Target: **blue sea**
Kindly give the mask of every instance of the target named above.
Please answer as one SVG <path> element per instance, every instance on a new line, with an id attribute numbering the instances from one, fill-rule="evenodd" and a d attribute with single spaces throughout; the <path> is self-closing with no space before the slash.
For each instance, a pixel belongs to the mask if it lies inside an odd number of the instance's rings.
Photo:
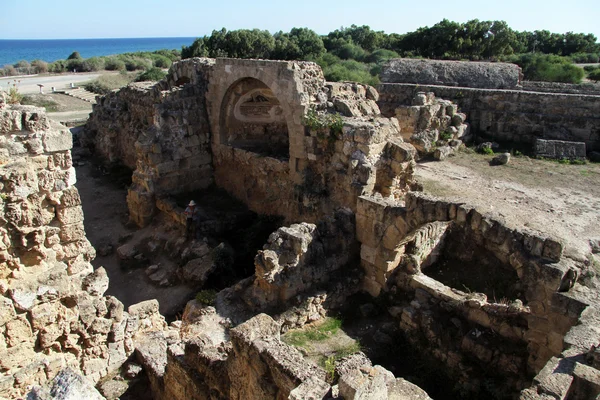
<path id="1" fill-rule="evenodd" d="M 67 58 L 72 52 L 77 51 L 85 58 L 141 51 L 153 51 L 163 49 L 176 49 L 180 50 L 183 45 L 190 46 L 196 38 L 184 37 L 178 38 L 128 38 L 106 39 L 71 39 L 49 40 L 8 40 L 0 39 L 0 67 L 9 64 L 14 64 L 21 60 L 31 61 L 39 59 L 49 62 Z"/>

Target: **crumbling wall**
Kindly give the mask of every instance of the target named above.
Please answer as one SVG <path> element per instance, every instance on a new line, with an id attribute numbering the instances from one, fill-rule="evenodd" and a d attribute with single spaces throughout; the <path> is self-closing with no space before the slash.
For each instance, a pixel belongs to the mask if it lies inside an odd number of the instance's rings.
<path id="1" fill-rule="evenodd" d="M 161 197 L 202 188 L 214 182 L 260 214 L 281 215 L 289 221 L 315 222 L 342 206 L 354 209 L 358 195 L 379 192 L 386 196 L 401 196 L 411 186 L 415 152 L 401 140 L 397 120 L 381 117 L 376 103 L 378 95 L 374 88 L 354 83 L 326 83 L 319 65 L 309 62 L 224 59 L 189 59 L 174 64 L 164 81 L 154 84 L 136 84 L 102 99 L 92 113 L 83 142 L 92 145 L 103 158 L 110 161 L 120 161 L 135 169 L 127 200 L 131 218 L 141 226 L 151 221 Z"/>
<path id="2" fill-rule="evenodd" d="M 280 228 L 270 236 L 268 242 L 255 258 L 255 275 L 253 284 L 242 297 L 254 310 L 266 310 L 289 305 L 289 300 L 300 294 L 322 288 L 331 278 L 333 272 L 348 265 L 358 255 L 356 251 L 354 215 L 348 210 L 339 210 L 335 216 L 324 219 L 318 225 L 303 223 Z"/>
<path id="3" fill-rule="evenodd" d="M 330 391 L 330 387 L 325 381 L 325 371 L 313 364 L 306 361 L 298 350 L 280 341 L 280 325 L 266 314 L 260 314 L 229 331 L 229 340 L 215 343 L 205 336 L 197 336 L 183 343 L 168 344 L 159 340 L 149 344 L 155 351 L 145 350 L 137 355 L 151 376 L 152 390 L 155 399 L 212 399 L 216 398 L 233 399 L 272 399 L 305 398 L 311 392 L 319 399 L 324 397 Z"/>
<path id="4" fill-rule="evenodd" d="M 85 236 L 80 196 L 75 186 L 76 179 L 71 157 L 72 136 L 70 131 L 62 126 L 48 120 L 43 109 L 27 106 L 6 106 L 0 100 L 0 207 L 2 211 L 0 222 L 0 385 L 0 396 L 14 398 L 24 395 L 32 385 L 39 385 L 53 378 L 62 368 L 69 367 L 94 382 L 119 368 L 125 359 L 133 352 L 135 335 L 143 331 L 164 328 L 164 319 L 158 313 L 158 307 L 141 315 L 138 311 L 140 307 L 132 306 L 127 313 L 121 302 L 112 296 L 103 296 L 108 286 L 108 278 L 103 268 L 94 271 L 90 262 L 96 253 Z"/>
<path id="5" fill-rule="evenodd" d="M 383 67 L 380 75 L 382 83 L 407 83 L 427 85 L 437 85 L 495 89 L 511 89 L 520 87 L 522 78 L 521 68 L 515 64 L 505 63 L 451 61 L 416 59 L 390 59 Z"/>
<path id="6" fill-rule="evenodd" d="M 157 83 L 132 84 L 126 88 L 103 97 L 94 107 L 82 139 L 82 145 L 91 147 L 96 154 L 106 162 L 123 164 L 133 170 L 132 184 L 127 198 L 131 219 L 141 226 L 147 225 L 157 211 L 156 199 L 173 194 L 205 188 L 213 183 L 212 158 L 210 148 L 210 131 L 204 97 L 213 60 L 195 59 L 182 64 L 174 64 L 170 71 L 170 79 Z M 181 77 L 186 77 L 188 83 L 175 85 Z"/>
<path id="7" fill-rule="evenodd" d="M 472 138 L 469 131 L 469 126 L 465 124 L 466 114 L 458 112 L 458 106 L 449 101 L 436 98 L 433 93 L 418 92 L 414 96 L 410 105 L 397 107 L 394 111 L 394 115 L 399 120 L 401 134 L 405 141 L 414 145 L 420 155 L 433 155 L 437 160 L 441 160 L 453 153 L 465 142 L 469 142 Z"/>
<path id="8" fill-rule="evenodd" d="M 365 273 L 364 288 L 376 297 L 383 292 L 408 294 L 410 301 L 391 308 L 390 313 L 400 321 L 400 326 L 408 339 L 427 353 L 446 363 L 464 388 L 474 390 L 489 376 L 502 375 L 502 380 L 515 391 L 527 386 L 534 374 L 541 370 L 551 356 L 558 356 L 565 349 L 563 340 L 572 332 L 585 307 L 590 306 L 591 299 L 575 294 L 584 287 L 576 283 L 580 265 L 562 256 L 562 246 L 558 241 L 529 232 L 515 230 L 505 227 L 501 221 L 482 214 L 465 205 L 443 201 L 414 193 L 406 195 L 406 205 L 374 198 L 360 197 L 357 213 L 357 236 L 361 244 L 361 259 Z M 439 247 L 448 239 L 444 237 L 452 227 L 462 231 L 464 236 L 453 243 L 452 251 L 467 255 L 481 248 L 517 273 L 523 295 L 522 299 L 508 299 L 500 301 L 478 293 L 464 292 L 462 287 L 451 288 L 428 276 L 425 269 L 432 256 L 439 257 Z M 486 371 L 482 376 L 475 371 Z"/>
<path id="9" fill-rule="evenodd" d="M 384 116 L 394 116 L 398 107 L 403 108 L 410 105 L 417 92 L 432 92 L 436 96 L 456 103 L 462 112 L 466 114 L 471 131 L 474 136 L 482 139 L 513 143 L 517 146 L 532 148 L 536 138 L 545 139 L 584 142 L 588 152 L 600 150 L 600 120 L 597 116 L 597 111 L 600 106 L 600 96 L 551 93 L 529 92 L 517 90 L 498 90 L 461 87 L 437 86 L 422 84 L 400 84 L 384 83 L 378 87 L 380 98 L 378 103 Z"/>

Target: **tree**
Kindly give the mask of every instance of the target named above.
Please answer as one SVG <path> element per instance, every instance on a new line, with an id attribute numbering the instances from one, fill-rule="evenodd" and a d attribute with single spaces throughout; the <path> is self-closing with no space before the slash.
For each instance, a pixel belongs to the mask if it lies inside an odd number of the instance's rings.
<path id="1" fill-rule="evenodd" d="M 74 51 L 67 59 L 68 60 L 76 60 L 83 59 L 78 51 Z"/>

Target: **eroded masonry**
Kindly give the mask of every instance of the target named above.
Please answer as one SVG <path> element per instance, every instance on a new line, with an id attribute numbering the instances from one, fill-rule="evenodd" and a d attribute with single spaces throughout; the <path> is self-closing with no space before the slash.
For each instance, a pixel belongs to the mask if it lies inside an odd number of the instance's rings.
<path id="1" fill-rule="evenodd" d="M 95 253 L 86 238 L 70 150 L 71 132 L 49 122 L 41 109 L 0 104 L 2 219 L 0 265 L 0 330 L 5 340 L 0 343 L 0 395 L 14 399 L 31 391 L 32 398 L 50 398 L 62 389 L 90 398 L 117 398 L 144 376 L 154 399 L 428 399 L 428 394 L 400 374 L 403 355 L 378 359 L 378 366 L 360 352 L 336 361 L 331 374 L 307 359 L 305 354 L 280 340 L 283 333 L 323 319 L 359 302 L 369 303 L 355 323 L 376 330 L 382 353 L 404 346 L 436 366 L 464 398 L 587 399 L 600 395 L 599 300 L 596 290 L 580 283 L 580 276 L 591 267 L 588 260 L 566 254 L 561 238 L 507 226 L 503 221 L 464 204 L 437 199 L 422 192 L 412 176 L 420 155 L 443 159 L 480 133 L 469 128 L 466 115 L 455 103 L 443 99 L 449 88 L 435 93 L 382 84 L 383 102 L 375 88 L 355 83 L 327 83 L 319 67 L 313 63 L 226 59 L 189 59 L 173 65 L 165 81 L 135 84 L 99 99 L 80 141 L 106 163 L 120 163 L 133 171 L 127 198 L 130 219 L 140 228 L 156 225 L 167 226 L 178 239 L 186 226 L 180 197 L 221 188 L 256 214 L 281 217 L 282 226 L 275 230 L 254 257 L 253 273 L 220 291 L 210 307 L 198 300 L 189 302 L 180 320 L 167 325 L 154 300 L 125 307 L 117 298 L 104 295 L 109 284 L 105 270 L 90 266 Z M 186 255 L 182 274 L 202 287 L 220 271 L 207 256 L 224 247 L 202 239 L 172 240 L 153 247 Z M 501 65 L 495 90 L 520 81 L 519 72 Z M 209 235 L 225 226 L 206 217 L 200 233 Z M 597 147 L 596 128 L 591 120 L 586 144 Z"/>

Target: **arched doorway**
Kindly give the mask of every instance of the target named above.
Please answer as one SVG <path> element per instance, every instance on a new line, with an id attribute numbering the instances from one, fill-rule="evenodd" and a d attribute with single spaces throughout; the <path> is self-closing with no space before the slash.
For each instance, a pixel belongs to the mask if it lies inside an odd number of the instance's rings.
<path id="1" fill-rule="evenodd" d="M 289 160 L 289 136 L 286 118 L 282 105 L 269 87 L 260 80 L 248 77 L 238 80 L 228 90 L 221 105 L 220 116 L 220 144 L 242 149 L 265 156 L 285 160 Z"/>

